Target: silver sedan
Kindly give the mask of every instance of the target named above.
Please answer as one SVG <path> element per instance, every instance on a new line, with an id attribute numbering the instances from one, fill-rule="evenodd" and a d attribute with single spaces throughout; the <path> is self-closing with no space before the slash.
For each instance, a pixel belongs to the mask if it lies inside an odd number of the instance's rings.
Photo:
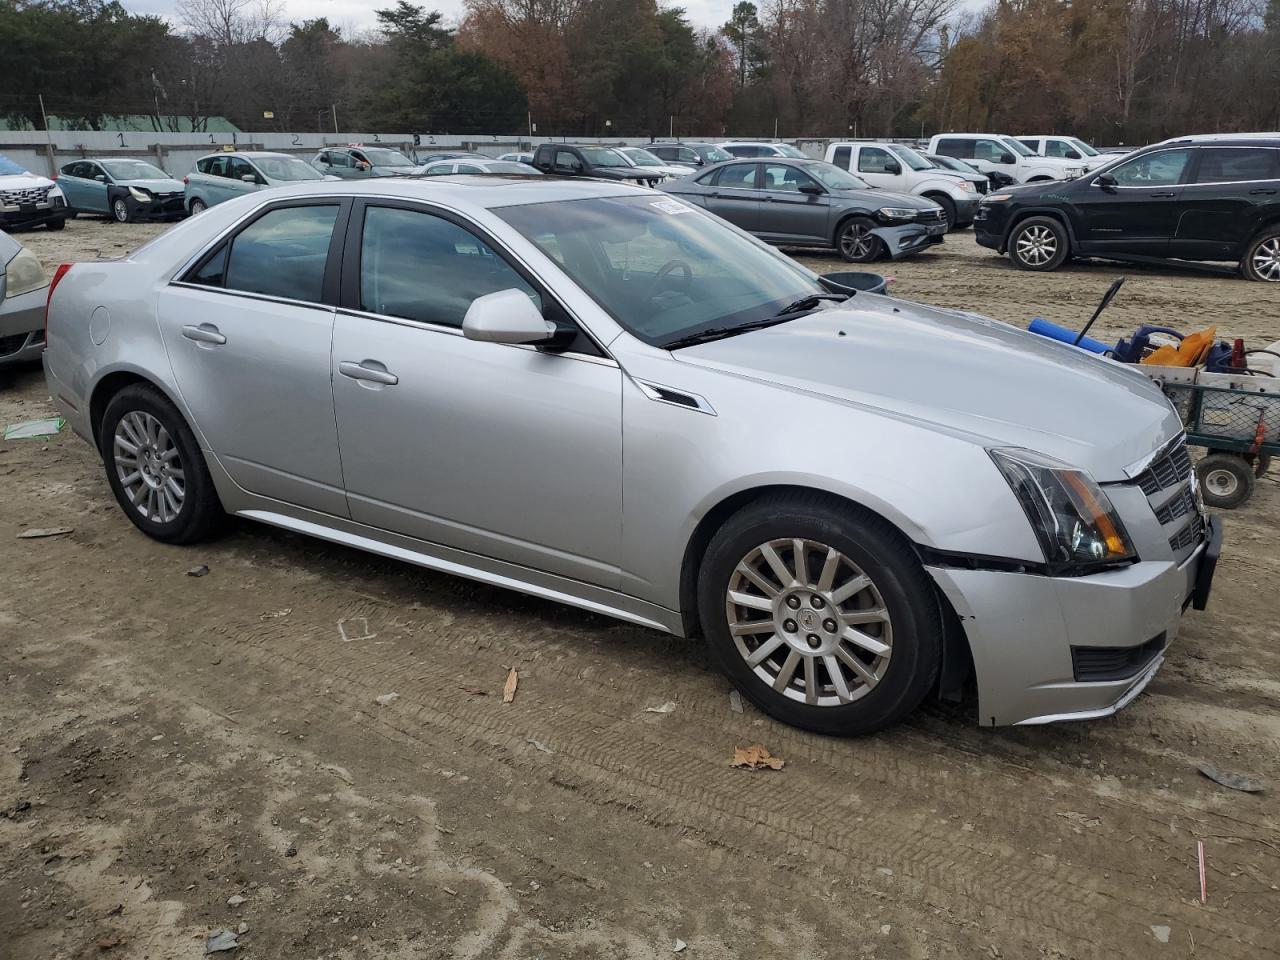
<path id="1" fill-rule="evenodd" d="M 1187 603 L 1204 604 L 1218 546 L 1217 524 L 1202 515 L 1177 414 L 1150 380 L 1123 367 L 984 318 L 841 289 L 700 208 L 673 197 L 620 183 L 470 177 L 315 183 L 248 195 L 210 209 L 118 261 L 75 264 L 52 290 L 45 367 L 51 396 L 75 430 L 101 453 L 108 481 L 126 516 L 150 537 L 187 544 L 207 536 L 228 513 L 709 642 L 715 658 L 746 697 L 779 719 L 825 733 L 866 733 L 896 722 L 931 694 L 957 698 L 973 676 L 982 724 L 1030 723 L 1105 715 L 1128 703 L 1159 669 Z"/>

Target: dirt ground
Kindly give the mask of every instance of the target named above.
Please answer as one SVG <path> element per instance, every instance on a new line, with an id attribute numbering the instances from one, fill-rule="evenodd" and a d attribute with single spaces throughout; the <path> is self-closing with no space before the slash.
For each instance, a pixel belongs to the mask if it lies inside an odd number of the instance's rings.
<path id="1" fill-rule="evenodd" d="M 94 452 L 67 431 L 53 439 L 0 444 L 0 959 L 201 957 L 209 930 L 240 928 L 238 958 L 647 958 L 682 952 L 690 958 L 1260 958 L 1280 955 L 1280 548 L 1280 488 L 1264 481 L 1250 505 L 1225 517 L 1226 541 L 1210 610 L 1187 616 L 1185 631 L 1150 689 L 1117 717 L 1085 724 L 991 730 L 974 727 L 970 710 L 928 705 L 897 730 L 866 740 L 836 740 L 805 734 L 734 706 L 700 645 L 245 522 L 198 548 L 164 547 L 140 535 L 115 507 Z M 1280 338 L 1280 289 L 1235 279 L 1085 264 L 1045 277 L 1020 273 L 961 234 L 926 256 L 886 267 L 898 295 L 1023 323 L 1033 315 L 1079 325 L 1115 274 L 1131 280 L 1097 333 L 1110 338 L 1145 320 L 1189 328 L 1211 323 L 1258 343 Z M 20 236 L 47 263 L 124 252 L 161 228 L 76 220 L 63 232 Z M 38 370 L 22 370 L 0 384 L 0 425 L 52 413 Z M 732 748 L 758 741 L 788 762 L 780 772 L 730 770 Z M 1199 775 L 1202 761 L 1265 781 L 1267 793 L 1235 793 Z M 16 539 L 24 528 L 72 526 L 68 537 Z M 1196 843 L 1204 841 L 1209 901 L 1200 903 Z M 501 702 L 510 667 L 520 672 L 514 703 Z"/>

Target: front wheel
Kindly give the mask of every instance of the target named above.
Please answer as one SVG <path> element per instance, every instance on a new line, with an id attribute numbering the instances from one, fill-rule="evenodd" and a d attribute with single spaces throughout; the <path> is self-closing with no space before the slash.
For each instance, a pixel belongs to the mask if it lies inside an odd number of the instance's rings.
<path id="1" fill-rule="evenodd" d="M 1255 467 L 1242 456 L 1228 453 L 1214 453 L 1206 456 L 1197 463 L 1196 470 L 1206 504 L 1217 509 L 1235 509 L 1251 498 L 1256 485 Z"/>
<path id="2" fill-rule="evenodd" d="M 870 733 L 894 724 L 918 705 L 936 680 L 942 651 L 942 625 L 938 603 L 931 584 L 911 549 L 887 522 L 822 495 L 763 498 L 734 515 L 711 541 L 699 575 L 698 596 L 701 622 L 715 659 L 738 689 L 760 709 L 786 723 L 825 734 L 854 735 Z"/>
<path id="3" fill-rule="evenodd" d="M 883 241 L 871 232 L 875 227 L 874 221 L 866 217 L 853 217 L 841 226 L 837 239 L 837 245 L 841 256 L 849 262 L 866 263 L 878 260 L 884 250 Z"/>
<path id="4" fill-rule="evenodd" d="M 1047 217 L 1032 217 L 1017 223 L 1008 240 L 1008 256 L 1015 266 L 1026 270 L 1044 272 L 1055 270 L 1065 262 L 1070 252 L 1068 235 L 1062 224 L 1055 219 Z"/>
<path id="5" fill-rule="evenodd" d="M 1264 282 L 1280 282 L 1280 229 L 1274 228 L 1262 232 L 1250 242 L 1241 261 L 1241 271 L 1247 279 Z"/>
<path id="6" fill-rule="evenodd" d="M 119 223 L 128 223 L 132 217 L 127 203 L 123 197 L 117 197 L 112 203 L 111 208 L 112 216 L 115 221 Z"/>

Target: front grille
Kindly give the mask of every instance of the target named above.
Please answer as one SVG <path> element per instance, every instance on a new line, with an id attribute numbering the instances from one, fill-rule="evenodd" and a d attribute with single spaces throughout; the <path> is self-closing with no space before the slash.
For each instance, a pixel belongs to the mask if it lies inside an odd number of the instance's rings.
<path id="1" fill-rule="evenodd" d="M 978 181 L 973 184 L 978 194 L 987 194 L 989 184 L 987 180 L 981 180 L 983 181 Z"/>
<path id="2" fill-rule="evenodd" d="M 1195 506 L 1195 496 L 1189 486 L 1156 511 L 1157 521 L 1163 526 L 1194 510 Z"/>
<path id="3" fill-rule="evenodd" d="M 1196 544 L 1203 538 L 1205 531 L 1205 525 L 1203 519 L 1197 511 L 1189 523 L 1173 536 L 1169 538 L 1170 547 L 1176 554 Z"/>
<path id="4" fill-rule="evenodd" d="M 917 213 L 915 218 L 917 222 L 928 223 L 938 223 L 945 222 L 946 217 L 941 208 L 934 210 L 924 210 Z"/>
<path id="5" fill-rule="evenodd" d="M 1134 479 L 1145 495 L 1149 497 L 1186 479 L 1191 470 L 1191 462 L 1184 437 L 1180 437 L 1174 444 L 1158 457 L 1140 474 Z"/>
<path id="6" fill-rule="evenodd" d="M 1129 679 L 1136 676 L 1158 656 L 1165 647 L 1166 634 L 1162 632 L 1145 643 L 1135 647 L 1100 647 L 1072 646 L 1071 650 L 1074 679 L 1078 682 L 1105 682 Z"/>
<path id="7" fill-rule="evenodd" d="M 51 187 L 35 187 L 0 191 L 0 202 L 7 206 L 20 204 L 45 202 Z"/>

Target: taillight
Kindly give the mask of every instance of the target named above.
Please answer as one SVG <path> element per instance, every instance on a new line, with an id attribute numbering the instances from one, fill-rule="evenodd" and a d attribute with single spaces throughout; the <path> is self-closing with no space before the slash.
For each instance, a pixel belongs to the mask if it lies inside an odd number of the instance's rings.
<path id="1" fill-rule="evenodd" d="M 53 294 L 57 286 L 66 273 L 70 270 L 73 265 L 72 263 L 63 263 L 58 265 L 50 281 L 46 300 L 45 317 L 44 328 L 45 326 L 45 342 L 48 343 L 48 329 L 49 307 Z"/>
<path id="2" fill-rule="evenodd" d="M 189 176 L 184 176 L 183 181 L 184 185 L 189 185 Z"/>

